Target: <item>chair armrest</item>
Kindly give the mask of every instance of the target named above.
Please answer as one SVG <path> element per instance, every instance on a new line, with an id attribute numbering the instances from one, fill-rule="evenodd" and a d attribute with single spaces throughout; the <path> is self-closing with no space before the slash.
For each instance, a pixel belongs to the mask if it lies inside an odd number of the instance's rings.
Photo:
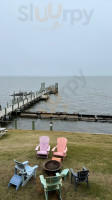
<path id="1" fill-rule="evenodd" d="M 86 171 L 87 171 L 86 167 L 83 167 L 83 170 Z"/>
<path id="2" fill-rule="evenodd" d="M 38 165 L 33 166 L 35 167 L 31 167 L 28 171 L 26 168 L 26 173 L 31 172 L 33 172 L 37 167 L 38 169 Z M 27 166 L 28 166 L 28 165 L 27 164 Z"/>
<path id="3" fill-rule="evenodd" d="M 38 165 L 36 165 L 32 168 L 34 169 L 38 168 Z"/>
<path id="4" fill-rule="evenodd" d="M 89 176 L 89 170 L 86 169 L 86 167 L 83 167 L 83 171 L 87 171 L 87 176 Z"/>
<path id="5" fill-rule="evenodd" d="M 50 151 L 50 144 L 47 150 L 48 151 Z"/>
<path id="6" fill-rule="evenodd" d="M 56 176 L 60 176 L 60 175 L 57 171 Z"/>
<path id="7" fill-rule="evenodd" d="M 60 174 L 62 177 L 67 175 L 69 173 L 69 169 L 65 169 L 63 170 L 62 170 Z"/>
<path id="8" fill-rule="evenodd" d="M 40 180 L 41 184 L 45 187 L 43 188 L 47 188 L 46 181 L 46 180 L 43 175 L 38 176 L 40 177 Z"/>
<path id="9" fill-rule="evenodd" d="M 72 174 L 74 175 L 72 176 L 79 177 L 76 175 L 78 174 L 74 172 L 72 168 L 70 169 Z"/>
<path id="10" fill-rule="evenodd" d="M 52 151 L 56 151 L 54 150 L 58 147 L 56 146 L 52 149 Z"/>
<path id="11" fill-rule="evenodd" d="M 24 161 L 22 164 L 26 165 L 29 161 Z"/>
<path id="12" fill-rule="evenodd" d="M 39 151 L 38 150 L 40 146 L 39 144 L 35 149 L 35 150 Z"/>
<path id="13" fill-rule="evenodd" d="M 75 173 L 74 172 L 72 168 L 70 169 L 71 173 Z"/>
<path id="14" fill-rule="evenodd" d="M 73 176 L 78 177 L 77 175 L 78 174 L 74 172 L 73 175 Z"/>
<path id="15" fill-rule="evenodd" d="M 65 148 L 64 153 L 68 152 L 67 151 L 67 146 L 66 149 Z"/>

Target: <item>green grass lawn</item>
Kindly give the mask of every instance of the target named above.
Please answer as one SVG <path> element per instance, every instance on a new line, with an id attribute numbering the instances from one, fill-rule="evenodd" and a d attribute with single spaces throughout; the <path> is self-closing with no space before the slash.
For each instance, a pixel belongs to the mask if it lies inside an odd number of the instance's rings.
<path id="1" fill-rule="evenodd" d="M 63 200 L 100 200 L 111 200 L 112 198 L 112 135 L 100 135 L 81 133 L 60 132 L 38 131 L 10 130 L 9 130 L 7 134 L 3 136 L 0 140 L 0 199 L 3 200 L 45 200 L 43 189 L 40 183 L 39 177 L 42 173 L 45 177 L 46 175 L 42 169 L 43 163 L 47 160 L 43 159 L 37 158 L 35 148 L 39 142 L 39 136 L 46 135 L 50 137 L 50 144 L 51 148 L 56 146 L 57 137 L 66 137 L 68 140 L 68 149 L 67 156 L 63 162 L 62 169 L 67 168 L 73 168 L 74 171 L 81 170 L 84 165 L 90 172 L 89 178 L 90 184 L 90 189 L 88 190 L 86 183 L 79 184 L 77 188 L 77 193 L 74 189 L 74 185 L 70 183 L 70 175 L 65 183 L 63 180 L 62 192 L 61 192 Z M 15 164 L 13 160 L 14 158 L 21 162 L 28 160 L 30 166 L 38 165 L 37 174 L 37 179 L 31 178 L 30 181 L 23 187 L 19 187 L 16 193 L 14 186 L 7 187 L 10 179 L 14 173 L 14 168 Z M 49 200 L 54 200 L 58 199 L 58 192 L 50 192 L 49 195 Z M 52 157 L 52 152 L 49 153 L 49 159 L 53 158 Z"/>

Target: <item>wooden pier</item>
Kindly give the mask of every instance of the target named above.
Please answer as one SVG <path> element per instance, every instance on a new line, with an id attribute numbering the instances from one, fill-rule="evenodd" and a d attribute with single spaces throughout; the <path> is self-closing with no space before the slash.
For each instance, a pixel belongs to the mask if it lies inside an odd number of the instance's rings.
<path id="1" fill-rule="evenodd" d="M 47 87 L 45 87 L 45 83 L 42 83 L 41 86 L 40 90 L 38 92 L 32 93 L 32 92 L 27 94 L 29 95 L 27 98 L 27 96 L 21 100 L 19 99 L 18 98 L 15 104 L 15 100 L 13 102 L 12 100 L 12 105 L 0 111 L 0 121 L 1 123 L 7 121 L 7 119 L 10 119 L 12 114 L 16 114 L 16 116 L 18 112 L 20 113 L 22 111 L 26 109 L 32 105 L 36 103 L 41 100 L 46 100 L 49 96 L 50 94 L 54 94 L 58 92 L 58 83 L 57 83 L 54 85 Z M 15 94 L 15 93 L 11 96 L 14 96 L 14 99 L 16 95 L 17 96 L 21 96 L 19 95 L 24 93 L 19 93 Z"/>
<path id="2" fill-rule="evenodd" d="M 112 116 L 102 115 L 94 115 L 84 114 L 74 113 L 58 112 L 52 113 L 48 112 L 50 113 L 44 111 L 42 112 L 43 111 L 36 112 L 32 112 L 28 111 L 30 112 L 24 111 L 26 112 L 21 112 L 20 115 L 20 117 L 32 118 L 43 119 L 51 119 L 49 120 L 53 119 L 62 120 L 77 121 L 81 121 L 94 122 L 107 122 L 112 123 Z"/>
<path id="3" fill-rule="evenodd" d="M 9 107 L 7 103 L 7 108 L 1 110 L 1 106 L 0 109 L 0 123 L 10 122 L 10 119 L 12 119 L 12 116 L 19 116 L 25 118 L 31 118 L 44 119 L 48 119 L 52 120 L 54 119 L 61 120 L 78 121 L 97 122 L 105 122 L 112 123 L 112 115 L 95 115 L 85 114 L 75 113 L 57 112 L 54 113 L 42 111 L 34 112 L 26 111 L 29 107 L 42 100 L 46 100 L 48 99 L 50 94 L 54 94 L 58 92 L 58 83 L 57 83 L 54 85 L 47 87 L 45 87 L 45 83 L 42 83 L 41 86 L 40 90 L 34 93 L 35 92 L 21 92 L 15 93 L 12 95 L 14 99 L 12 101 L 12 105 L 10 106 Z M 19 96 L 21 98 L 15 98 Z"/>

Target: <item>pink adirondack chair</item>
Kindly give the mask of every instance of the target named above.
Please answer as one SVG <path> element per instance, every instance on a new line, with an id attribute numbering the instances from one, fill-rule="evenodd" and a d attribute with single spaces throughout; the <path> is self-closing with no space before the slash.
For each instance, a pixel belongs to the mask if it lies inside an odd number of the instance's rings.
<path id="1" fill-rule="evenodd" d="M 67 139 L 63 137 L 59 137 L 61 138 L 57 138 L 57 146 L 52 149 L 53 153 L 54 156 L 64 158 L 66 156 L 67 150 Z M 57 148 L 57 152 L 54 152 L 56 148 Z"/>
<path id="2" fill-rule="evenodd" d="M 48 158 L 49 150 L 50 152 L 50 147 L 49 143 L 50 139 L 48 136 L 41 136 L 39 139 L 39 143 L 40 143 L 36 148 L 35 150 L 37 151 L 37 156 L 43 158 Z M 39 149 L 40 147 L 40 151 Z"/>

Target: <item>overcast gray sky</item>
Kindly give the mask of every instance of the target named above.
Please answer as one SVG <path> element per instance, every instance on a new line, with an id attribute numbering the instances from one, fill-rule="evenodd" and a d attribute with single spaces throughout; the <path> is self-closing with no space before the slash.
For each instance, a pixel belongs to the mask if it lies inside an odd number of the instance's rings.
<path id="1" fill-rule="evenodd" d="M 11 1 L 4 0 L 0 2 L 0 75 L 3 76 L 40 76 L 65 76 L 78 75 L 82 71 L 84 75 L 112 75 L 112 0 L 37 0 L 9 0 Z"/>

